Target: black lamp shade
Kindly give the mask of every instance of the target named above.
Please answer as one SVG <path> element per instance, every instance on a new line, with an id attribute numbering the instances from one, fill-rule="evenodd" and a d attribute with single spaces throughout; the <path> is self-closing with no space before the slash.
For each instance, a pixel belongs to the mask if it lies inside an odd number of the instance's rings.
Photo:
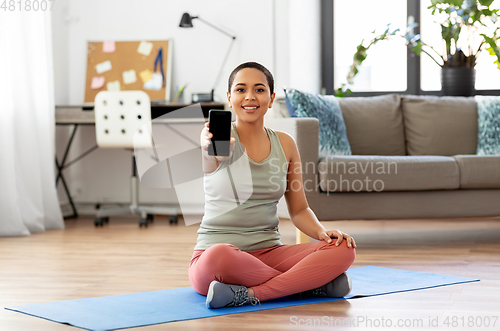
<path id="1" fill-rule="evenodd" d="M 235 41 L 236 37 L 223 30 L 212 24 L 204 20 L 198 16 L 192 16 L 188 13 L 183 13 L 179 26 L 179 27 L 184 28 L 189 28 L 193 27 L 192 20 L 194 19 L 198 19 L 203 22 L 209 26 L 231 38 L 232 40 L 230 44 L 227 52 L 217 77 L 213 88 L 210 94 L 206 94 L 202 97 L 207 97 L 208 95 L 207 101 L 214 101 L 214 90 L 220 77 L 225 64 L 232 46 Z M 197 101 L 193 97 L 193 102 L 202 102 L 199 99 L 200 95 L 197 95 Z"/>
<path id="2" fill-rule="evenodd" d="M 184 28 L 193 27 L 192 20 L 192 18 L 190 14 L 186 13 L 185 12 L 182 16 L 179 26 Z"/>

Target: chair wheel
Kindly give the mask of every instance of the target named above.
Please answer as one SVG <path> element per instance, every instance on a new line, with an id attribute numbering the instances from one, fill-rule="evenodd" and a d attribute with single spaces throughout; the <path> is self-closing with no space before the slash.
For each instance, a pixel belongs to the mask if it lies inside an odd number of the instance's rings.
<path id="1" fill-rule="evenodd" d="M 154 215 L 152 214 L 147 214 L 147 221 L 151 223 L 155 222 L 154 221 Z"/>
<path id="2" fill-rule="evenodd" d="M 148 219 L 146 218 L 141 218 L 139 221 L 139 226 L 142 227 L 144 226 L 145 227 L 149 226 L 148 225 Z"/>
<path id="3" fill-rule="evenodd" d="M 95 228 L 96 227 L 103 227 L 103 225 L 105 222 L 107 223 L 109 219 L 108 217 L 96 217 L 94 221 Z"/>
<path id="4" fill-rule="evenodd" d="M 169 223 L 172 224 L 178 224 L 178 216 L 176 215 L 170 215 L 169 218 Z"/>

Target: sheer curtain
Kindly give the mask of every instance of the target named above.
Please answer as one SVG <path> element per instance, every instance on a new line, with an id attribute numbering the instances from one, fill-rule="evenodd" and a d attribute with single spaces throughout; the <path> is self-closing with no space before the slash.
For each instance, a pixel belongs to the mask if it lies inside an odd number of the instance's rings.
<path id="1" fill-rule="evenodd" d="M 16 11 L 0 11 L 0 194 L 0 236 L 26 235 L 50 229 L 62 229 L 64 225 L 56 193 L 54 167 L 54 136 L 55 132 L 54 113 L 54 92 L 50 11 L 22 12 Z"/>

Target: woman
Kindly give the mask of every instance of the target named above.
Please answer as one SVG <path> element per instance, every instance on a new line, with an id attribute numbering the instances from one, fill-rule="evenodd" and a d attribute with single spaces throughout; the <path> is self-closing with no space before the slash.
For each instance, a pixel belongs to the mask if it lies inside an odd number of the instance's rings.
<path id="1" fill-rule="evenodd" d="M 351 288 L 350 278 L 345 272 L 354 261 L 356 244 L 352 237 L 338 230 L 326 230 L 309 207 L 304 193 L 300 157 L 295 141 L 290 135 L 264 127 L 264 116 L 275 100 L 273 75 L 263 66 L 254 62 L 246 62 L 235 68 L 229 77 L 227 99 L 236 116 L 236 120 L 231 129 L 231 155 L 227 157 L 209 156 L 207 150 L 212 136 L 207 122 L 201 133 L 200 141 L 203 148 L 203 161 L 205 192 L 205 215 L 198 231 L 198 239 L 189 269 L 189 280 L 196 291 L 208 297 L 206 303 L 209 308 L 217 308 L 250 304 L 298 293 L 304 295 L 342 297 L 348 294 Z M 289 213 L 295 226 L 310 237 L 320 241 L 294 245 L 282 245 L 278 230 L 277 203 L 284 193 Z"/>

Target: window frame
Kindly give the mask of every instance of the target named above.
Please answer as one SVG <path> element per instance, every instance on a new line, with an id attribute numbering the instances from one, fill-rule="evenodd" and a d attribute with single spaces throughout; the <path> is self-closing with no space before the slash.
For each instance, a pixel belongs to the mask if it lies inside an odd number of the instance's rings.
<path id="1" fill-rule="evenodd" d="M 334 35 L 334 0 L 321 0 L 321 12 L 320 16 L 321 32 L 321 65 L 322 93 L 329 94 L 334 94 Z M 408 50 L 407 51 L 407 87 L 406 91 L 383 91 L 353 92 L 350 96 L 371 96 L 391 94 L 420 95 L 434 95 L 441 96 L 443 91 L 425 91 L 421 89 L 421 70 L 420 57 Z M 420 8 L 421 0 L 407 0 L 407 16 L 413 16 L 415 21 L 419 26 L 414 29 L 416 34 L 420 33 Z M 490 89 L 488 90 L 476 90 L 475 95 L 500 95 L 500 90 Z"/>

